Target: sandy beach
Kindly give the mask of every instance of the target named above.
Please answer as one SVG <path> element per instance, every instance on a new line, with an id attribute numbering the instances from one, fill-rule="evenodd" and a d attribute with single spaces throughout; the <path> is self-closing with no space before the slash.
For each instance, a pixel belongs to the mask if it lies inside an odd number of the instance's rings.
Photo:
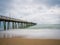
<path id="1" fill-rule="evenodd" d="M 60 39 L 31 39 L 19 38 L 9 38 L 11 39 L 5 38 L 7 39 L 1 39 L 0 37 L 0 45 L 60 45 Z"/>
<path id="2" fill-rule="evenodd" d="M 17 29 L 19 30 L 12 30 L 4 31 L 0 31 L 0 45 L 60 45 L 60 34 L 59 36 L 60 32 L 59 34 L 60 30 L 53 29 L 55 30 L 49 29 L 41 29 L 37 30 L 33 29 L 35 30 L 29 29 L 31 30 L 24 29 L 26 30 Z"/>

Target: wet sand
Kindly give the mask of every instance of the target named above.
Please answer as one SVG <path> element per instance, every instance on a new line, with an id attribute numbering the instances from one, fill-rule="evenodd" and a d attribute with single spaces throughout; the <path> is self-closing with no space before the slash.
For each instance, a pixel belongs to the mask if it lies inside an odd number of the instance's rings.
<path id="1" fill-rule="evenodd" d="M 46 29 L 47 30 L 43 29 L 45 30 L 38 29 L 40 30 L 22 30 L 18 29 L 20 30 L 16 30 L 2 31 L 0 33 L 0 45 L 60 45 L 60 37 L 59 33 L 60 35 L 60 30 L 54 30 L 56 29 L 52 30 Z"/>
<path id="2" fill-rule="evenodd" d="M 33 39 L 21 38 L 0 38 L 0 45 L 60 45 L 60 39 Z"/>

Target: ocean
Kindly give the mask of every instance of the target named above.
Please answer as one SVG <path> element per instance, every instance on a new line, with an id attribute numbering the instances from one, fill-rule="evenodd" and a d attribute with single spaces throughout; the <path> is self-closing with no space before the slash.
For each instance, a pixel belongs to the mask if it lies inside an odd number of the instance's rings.
<path id="1" fill-rule="evenodd" d="M 60 29 L 60 24 L 39 24 L 25 28 L 20 28 L 23 29 Z M 0 30 L 4 30 L 3 22 L 1 22 L 0 25 Z M 10 22 L 9 30 L 10 29 L 12 29 L 12 22 Z M 6 24 L 7 25 L 7 21 Z M 6 27 L 7 30 L 7 26 Z"/>
<path id="2" fill-rule="evenodd" d="M 60 24 L 37 24 L 39 25 L 32 26 L 27 29 L 60 29 Z"/>
<path id="3" fill-rule="evenodd" d="M 60 34 L 59 36 L 60 32 L 60 24 L 38 24 L 34 26 L 31 26 L 27 28 L 23 29 L 12 29 L 12 25 L 11 23 L 9 29 L 10 27 L 9 31 L 8 29 L 5 31 L 4 32 L 3 23 L 1 21 L 0 28 L 0 38 L 4 38 L 5 35 L 5 38 L 9 38 L 22 36 L 25 38 L 32 38 L 30 39 L 34 38 L 32 39 L 36 38 L 39 39 L 37 38 L 50 39 L 60 39 Z M 2 30 L 3 30 L 3 31 L 2 32 Z"/>

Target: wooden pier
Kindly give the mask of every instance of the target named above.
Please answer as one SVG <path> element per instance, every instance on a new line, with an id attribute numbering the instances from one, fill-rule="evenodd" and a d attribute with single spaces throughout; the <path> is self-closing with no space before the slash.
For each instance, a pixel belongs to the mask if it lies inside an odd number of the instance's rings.
<path id="1" fill-rule="evenodd" d="M 2 22 L 3 24 L 4 31 L 5 30 L 9 30 L 10 29 L 10 25 L 12 25 L 12 29 L 21 29 L 25 28 L 36 25 L 36 23 L 26 21 L 18 19 L 8 17 L 4 16 L 0 16 L 0 27 Z"/>

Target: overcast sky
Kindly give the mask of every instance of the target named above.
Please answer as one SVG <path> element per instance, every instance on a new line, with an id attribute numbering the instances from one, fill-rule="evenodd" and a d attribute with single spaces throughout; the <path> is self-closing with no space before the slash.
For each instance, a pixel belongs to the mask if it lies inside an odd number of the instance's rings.
<path id="1" fill-rule="evenodd" d="M 42 24 L 56 24 L 60 23 L 60 0 L 0 0 L 0 15 L 9 16 L 15 18 L 21 19 L 29 21 L 31 21 Z"/>

